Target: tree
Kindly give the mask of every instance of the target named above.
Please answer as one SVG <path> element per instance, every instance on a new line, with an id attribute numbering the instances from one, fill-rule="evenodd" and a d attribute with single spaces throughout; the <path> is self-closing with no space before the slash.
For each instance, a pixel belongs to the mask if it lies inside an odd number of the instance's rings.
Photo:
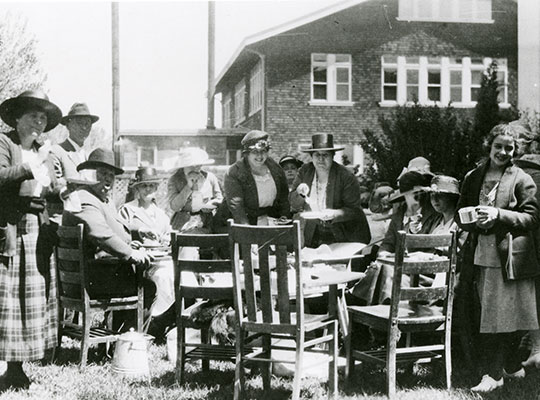
<path id="1" fill-rule="evenodd" d="M 16 16 L 10 13 L 6 13 L 4 17 L 0 21 L 0 101 L 16 96 L 25 90 L 42 89 L 46 81 L 46 75 L 42 68 L 37 51 L 37 41 L 34 35 L 28 32 L 27 27 L 27 21 L 20 16 Z"/>

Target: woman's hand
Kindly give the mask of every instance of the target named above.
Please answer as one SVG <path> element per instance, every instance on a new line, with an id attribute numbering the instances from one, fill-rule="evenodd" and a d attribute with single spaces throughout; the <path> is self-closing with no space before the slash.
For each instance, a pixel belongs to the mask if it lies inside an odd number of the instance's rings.
<path id="1" fill-rule="evenodd" d="M 300 196 L 305 197 L 309 194 L 309 188 L 307 184 L 305 183 L 301 183 L 296 189 L 296 191 Z"/>
<path id="2" fill-rule="evenodd" d="M 203 183 L 204 177 L 199 172 L 193 171 L 188 174 L 187 179 L 188 187 L 193 191 L 199 191 L 201 188 Z"/>
<path id="3" fill-rule="evenodd" d="M 489 206 L 477 206 L 476 209 L 477 219 L 476 224 L 479 228 L 484 229 L 489 229 L 494 226 L 495 223 L 498 218 L 499 214 L 498 208 Z"/>

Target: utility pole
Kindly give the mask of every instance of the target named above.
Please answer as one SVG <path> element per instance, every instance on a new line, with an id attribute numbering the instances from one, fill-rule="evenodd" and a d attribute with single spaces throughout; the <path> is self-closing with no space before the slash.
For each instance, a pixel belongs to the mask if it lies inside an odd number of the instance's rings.
<path id="1" fill-rule="evenodd" d="M 215 129 L 214 114 L 214 97 L 215 93 L 214 82 L 215 56 L 215 2 L 212 0 L 208 2 L 208 79 L 207 102 L 207 129 Z"/>
<path id="2" fill-rule="evenodd" d="M 112 140 L 113 150 L 116 153 L 115 148 L 119 137 L 120 117 L 119 113 L 120 109 L 119 105 L 120 101 L 120 76 L 119 69 L 120 65 L 119 58 L 119 2 L 111 2 L 111 15 L 112 19 L 111 23 L 112 39 L 112 105 L 113 109 L 112 118 Z M 120 154 L 115 154 L 117 164 L 119 165 L 119 155 Z"/>

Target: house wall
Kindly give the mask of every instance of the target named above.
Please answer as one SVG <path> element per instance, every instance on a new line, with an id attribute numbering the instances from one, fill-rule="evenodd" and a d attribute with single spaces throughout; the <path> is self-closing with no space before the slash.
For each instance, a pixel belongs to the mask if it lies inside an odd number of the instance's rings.
<path id="1" fill-rule="evenodd" d="M 457 57 L 497 57 L 489 54 L 476 54 L 429 36 L 421 31 L 360 53 L 352 53 L 352 94 L 353 106 L 310 106 L 310 75 L 311 61 L 309 57 L 285 60 L 276 58 L 267 59 L 266 118 L 266 131 L 270 133 L 275 154 L 281 155 L 295 152 L 299 145 L 309 144 L 312 133 L 324 131 L 334 134 L 336 144 L 354 145 L 358 143 L 364 129 L 380 131 L 378 121 L 379 115 L 388 115 L 393 111 L 393 107 L 382 107 L 378 105 L 381 98 L 381 55 Z M 509 81 L 509 102 L 516 104 L 516 59 L 508 59 Z M 456 112 L 470 115 L 472 109 L 457 109 Z"/>

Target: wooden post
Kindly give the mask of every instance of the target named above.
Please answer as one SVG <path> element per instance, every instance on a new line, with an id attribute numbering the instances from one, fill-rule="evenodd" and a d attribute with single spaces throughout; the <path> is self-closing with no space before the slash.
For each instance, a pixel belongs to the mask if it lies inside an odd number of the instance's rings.
<path id="1" fill-rule="evenodd" d="M 215 52 L 215 1 L 209 1 L 208 4 L 208 80 L 207 103 L 207 129 L 215 129 L 214 112 L 214 100 L 215 90 L 214 86 Z"/>

